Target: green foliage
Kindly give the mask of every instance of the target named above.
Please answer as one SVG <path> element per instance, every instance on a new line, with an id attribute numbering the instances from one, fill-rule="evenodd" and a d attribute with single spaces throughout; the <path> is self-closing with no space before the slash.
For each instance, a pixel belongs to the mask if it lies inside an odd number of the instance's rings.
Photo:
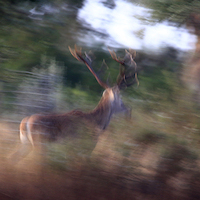
<path id="1" fill-rule="evenodd" d="M 61 9 L 63 5 L 67 1 L 39 1 L 0 1 L 0 25 L 1 23 L 0 34 L 1 38 L 0 43 L 0 51 L 2 55 L 0 59 L 1 67 L 12 69 L 28 70 L 30 71 L 32 67 L 40 62 L 40 58 L 42 54 L 46 54 L 49 56 L 53 56 L 57 55 L 60 57 L 59 49 L 66 49 L 68 45 L 77 43 L 75 36 L 83 26 L 76 22 L 76 16 L 77 8 L 70 11 L 65 12 Z M 77 5 L 77 6 L 82 4 L 82 1 L 77 1 L 69 2 L 69 6 Z M 31 14 L 30 10 L 34 8 L 36 12 L 40 12 L 44 15 L 37 15 Z M 52 13 L 50 12 L 46 12 L 43 6 L 48 5 L 52 9 Z M 56 8 L 60 11 L 55 13 L 53 11 Z"/>
<path id="2" fill-rule="evenodd" d="M 141 2 L 148 7 L 152 8 L 153 10 L 153 16 L 152 16 L 154 20 L 163 21 L 167 20 L 168 21 L 173 22 L 179 25 L 184 24 L 189 20 L 191 14 L 194 13 L 199 13 L 200 5 L 200 1 L 198 0 L 189 0 L 191 1 L 185 0 L 175 0 L 171 1 L 167 0 L 142 0 Z"/>
<path id="3" fill-rule="evenodd" d="M 64 88 L 63 92 L 62 90 L 63 95 L 62 93 L 63 98 L 62 98 L 64 106 L 65 104 L 65 109 L 69 110 L 76 109 L 88 110 L 93 108 L 97 105 L 96 104 L 100 99 L 100 94 L 95 93 L 91 91 L 86 91 L 82 89 L 82 87 L 77 86 L 76 88 L 72 88 L 68 87 Z"/>

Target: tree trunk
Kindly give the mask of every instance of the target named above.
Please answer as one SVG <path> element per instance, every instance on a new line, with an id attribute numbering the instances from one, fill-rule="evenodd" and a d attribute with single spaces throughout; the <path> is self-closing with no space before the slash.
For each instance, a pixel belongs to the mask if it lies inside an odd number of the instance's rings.
<path id="1" fill-rule="evenodd" d="M 195 51 L 191 56 L 186 63 L 185 70 L 184 68 L 183 75 L 183 80 L 186 84 L 188 88 L 192 90 L 194 95 L 195 101 L 197 101 L 199 105 L 200 103 L 200 15 L 198 14 L 192 14 L 189 20 L 188 21 L 187 26 L 192 29 L 197 37 L 197 41 L 195 47 Z"/>

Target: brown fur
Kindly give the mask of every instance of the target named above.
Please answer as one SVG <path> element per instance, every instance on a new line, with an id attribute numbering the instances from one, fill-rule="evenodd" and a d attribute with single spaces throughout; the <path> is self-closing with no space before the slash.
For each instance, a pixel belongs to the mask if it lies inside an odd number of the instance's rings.
<path id="1" fill-rule="evenodd" d="M 119 95 L 120 95 L 119 90 L 117 86 L 106 89 L 96 108 L 89 112 L 85 113 L 78 110 L 74 110 L 70 112 L 63 114 L 49 114 L 51 115 L 35 114 L 30 116 L 23 119 L 20 125 L 20 138 L 22 142 L 29 141 L 34 147 L 34 142 L 38 136 L 43 140 L 45 139 L 53 141 L 59 138 L 68 137 L 79 137 L 77 128 L 83 125 L 92 127 L 95 133 L 94 141 L 97 141 L 99 134 L 102 130 L 105 130 L 109 123 L 111 118 L 115 113 L 120 112 L 127 112 L 128 110 L 124 105 Z"/>

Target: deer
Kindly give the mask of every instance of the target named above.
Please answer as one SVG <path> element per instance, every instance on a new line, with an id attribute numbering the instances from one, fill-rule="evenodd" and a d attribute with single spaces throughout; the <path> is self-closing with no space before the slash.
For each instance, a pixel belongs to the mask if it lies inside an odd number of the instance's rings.
<path id="1" fill-rule="evenodd" d="M 104 87 L 104 91 L 100 100 L 97 106 L 92 110 L 88 112 L 84 112 L 79 110 L 73 110 L 69 112 L 62 114 L 35 114 L 26 117 L 21 121 L 19 129 L 20 131 L 20 140 L 22 144 L 29 143 L 34 147 L 38 137 L 43 141 L 45 140 L 54 141 L 65 137 L 80 138 L 77 132 L 77 127 L 81 124 L 92 127 L 94 133 L 91 137 L 94 142 L 94 148 L 97 143 L 99 136 L 108 126 L 113 115 L 121 112 L 130 114 L 131 110 L 130 108 L 126 107 L 121 98 L 120 91 L 121 90 L 130 86 L 138 82 L 137 75 L 137 65 L 134 59 L 136 56 L 136 52 L 133 50 L 125 51 L 125 57 L 122 59 L 117 57 L 114 51 L 109 50 L 111 56 L 116 62 L 120 63 L 120 67 L 119 74 L 117 78 L 117 83 L 111 88 L 108 83 L 103 82 L 95 71 L 92 67 L 92 59 L 86 52 L 83 57 L 81 49 L 75 46 L 74 50 L 69 46 L 69 50 L 73 56 L 79 61 L 85 64 L 90 71 L 96 79 L 100 86 Z"/>

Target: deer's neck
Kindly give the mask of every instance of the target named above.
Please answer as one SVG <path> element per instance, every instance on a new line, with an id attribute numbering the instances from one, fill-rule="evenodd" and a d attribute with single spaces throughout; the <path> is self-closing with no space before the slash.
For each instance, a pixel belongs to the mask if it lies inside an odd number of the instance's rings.
<path id="1" fill-rule="evenodd" d="M 112 114 L 112 106 L 110 101 L 106 101 L 108 100 L 104 98 L 102 98 L 94 110 L 89 113 L 91 120 L 92 120 L 98 125 L 100 129 L 105 130 L 108 125 L 112 116 L 113 112 Z"/>

